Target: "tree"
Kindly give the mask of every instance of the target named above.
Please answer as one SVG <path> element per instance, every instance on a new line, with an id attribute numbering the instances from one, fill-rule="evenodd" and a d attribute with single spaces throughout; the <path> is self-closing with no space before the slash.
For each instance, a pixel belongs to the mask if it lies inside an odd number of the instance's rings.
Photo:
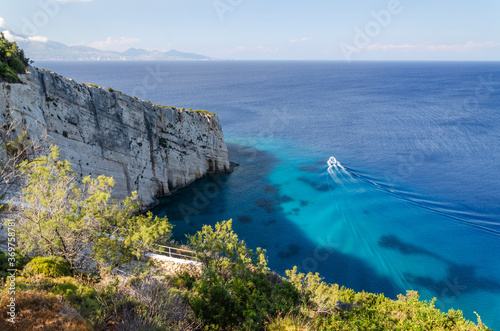
<path id="1" fill-rule="evenodd" d="M 103 176 L 97 178 L 85 177 L 80 185 L 76 179 L 76 175 L 71 169 L 71 164 L 67 161 L 59 161 L 59 148 L 53 147 L 49 155 L 40 157 L 31 162 L 26 162 L 21 165 L 20 170 L 27 178 L 27 186 L 22 190 L 20 213 L 17 220 L 19 245 L 23 253 L 28 255 L 57 256 L 63 257 L 69 264 L 72 270 L 89 268 L 88 262 L 94 262 L 100 267 L 114 267 L 139 257 L 157 243 L 162 242 L 170 237 L 172 226 L 165 218 L 154 217 L 150 212 L 145 215 L 137 214 L 139 207 L 136 191 L 121 203 L 110 200 L 114 182 L 112 178 Z"/>
<path id="2" fill-rule="evenodd" d="M 36 139 L 31 139 L 28 135 L 28 127 L 19 120 L 15 119 L 12 112 L 5 112 L 0 120 L 0 213 L 6 210 L 7 204 L 1 202 L 6 200 L 8 193 L 13 193 L 19 189 L 22 179 L 18 170 L 18 166 L 24 161 L 30 162 L 42 153 L 47 150 L 47 142 L 45 130 L 41 129 L 42 134 Z"/>
<path id="3" fill-rule="evenodd" d="M 237 234 L 232 231 L 232 220 L 216 224 L 214 228 L 205 225 L 197 234 L 189 237 L 190 245 L 199 252 L 204 266 L 202 275 L 194 284 L 193 290 L 189 300 L 190 305 L 198 318 L 213 328 L 222 330 L 238 328 L 246 330 L 262 330 L 269 317 L 274 316 L 283 311 L 289 312 L 298 303 L 299 293 L 289 282 L 284 281 L 276 274 L 269 272 L 265 250 L 258 248 L 254 251 L 246 247 L 245 242 L 239 240 Z"/>
<path id="4" fill-rule="evenodd" d="M 194 249 L 200 252 L 200 258 L 207 269 L 220 270 L 224 268 L 239 269 L 244 270 L 249 267 L 263 271 L 267 271 L 267 259 L 265 255 L 266 251 L 260 248 L 255 251 L 247 248 L 244 241 L 240 241 L 237 235 L 232 228 L 232 219 L 215 224 L 214 229 L 210 226 L 206 225 L 197 234 L 188 237 L 190 245 Z"/>
<path id="5" fill-rule="evenodd" d="M 22 74 L 26 72 L 26 66 L 30 63 L 29 59 L 25 57 L 24 51 L 19 49 L 16 43 L 7 41 L 2 33 L 0 33 L 0 81 L 6 81 L 9 83 L 21 83 L 21 81 L 17 74 Z"/>

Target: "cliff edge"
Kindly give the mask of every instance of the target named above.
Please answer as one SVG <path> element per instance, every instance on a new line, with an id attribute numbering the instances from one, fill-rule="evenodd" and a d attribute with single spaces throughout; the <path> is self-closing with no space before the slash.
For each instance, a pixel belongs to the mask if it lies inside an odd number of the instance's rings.
<path id="1" fill-rule="evenodd" d="M 20 119 L 28 125 L 30 135 L 39 135 L 43 129 L 47 130 L 49 140 L 60 148 L 61 158 L 66 159 L 72 163 L 74 171 L 83 176 L 91 175 L 96 176 L 103 174 L 115 178 L 114 199 L 123 199 L 133 191 L 137 191 L 144 207 L 153 205 L 158 197 L 165 196 L 177 189 L 185 186 L 209 173 L 230 171 L 227 149 L 218 117 L 210 114 L 187 111 L 178 108 L 158 106 L 129 96 L 120 92 L 81 84 L 51 72 L 30 66 L 27 74 L 19 75 L 24 84 L 0 83 L 0 116 L 7 118 L 9 114 Z"/>

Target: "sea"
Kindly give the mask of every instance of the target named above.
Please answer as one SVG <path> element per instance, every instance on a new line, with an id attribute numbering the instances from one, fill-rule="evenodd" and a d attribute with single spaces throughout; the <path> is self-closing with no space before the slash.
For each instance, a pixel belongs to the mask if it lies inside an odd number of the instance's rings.
<path id="1" fill-rule="evenodd" d="M 163 200 L 152 212 L 167 217 L 175 225 L 173 237 L 180 242 L 206 225 L 231 219 L 235 232 L 250 248 L 266 248 L 270 268 L 283 275 L 295 266 L 302 272 L 317 272 L 327 281 L 360 291 L 382 293 L 393 299 L 409 290 L 419 291 L 422 300 L 435 300 L 434 305 L 441 310 L 460 309 L 469 320 L 477 321 L 476 312 L 488 327 L 500 330 L 500 62 L 334 62 L 272 61 L 173 61 L 169 62 L 38 62 L 34 64 L 83 83 L 91 83 L 117 90 L 157 104 L 203 110 L 216 113 L 221 121 L 231 160 L 239 165 L 232 174 L 211 175 Z M 330 167 L 327 162 L 332 155 L 338 161 Z"/>

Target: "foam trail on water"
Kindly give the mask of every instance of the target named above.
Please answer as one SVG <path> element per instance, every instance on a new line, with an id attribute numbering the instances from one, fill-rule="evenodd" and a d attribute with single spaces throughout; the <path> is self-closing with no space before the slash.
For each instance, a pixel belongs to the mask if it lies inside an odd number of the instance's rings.
<path id="1" fill-rule="evenodd" d="M 441 206 L 420 200 L 418 197 L 414 197 L 410 194 L 406 192 L 400 192 L 389 187 L 351 169 L 347 169 L 339 162 L 334 157 L 335 163 L 331 165 L 329 164 L 328 173 L 337 184 L 339 184 L 347 190 L 343 193 L 352 194 L 368 191 L 363 187 L 362 183 L 368 183 L 371 187 L 384 192 L 400 200 L 441 215 L 449 219 L 460 222 L 479 229 L 485 230 L 500 236 L 500 231 L 490 225 L 497 225 L 496 221 L 491 223 L 478 221 L 472 216 L 472 220 L 465 219 L 458 214 Z"/>
<path id="2" fill-rule="evenodd" d="M 364 212 L 372 210 L 373 204 L 378 202 L 379 197 L 364 180 L 344 167 L 340 162 L 336 161 L 335 163 L 329 163 L 327 171 L 329 176 L 333 180 L 333 184 L 329 181 L 332 186 L 331 194 L 332 200 L 332 219 L 336 224 L 336 229 L 337 241 L 342 243 L 341 250 L 346 254 L 356 256 L 369 264 L 374 263 L 374 267 L 382 273 L 393 274 L 401 274 L 397 268 L 393 267 L 390 258 L 379 247 L 378 241 L 380 237 L 379 229 L 377 229 L 377 222 L 368 220 Z M 408 288 L 403 276 L 391 279 L 395 288 Z M 375 224 L 373 227 L 371 223 Z"/>
<path id="3" fill-rule="evenodd" d="M 364 191 L 358 180 L 352 175 L 350 173 L 342 164 L 333 157 L 332 157 L 327 161 L 328 167 L 328 173 L 335 183 L 344 187 L 347 192 L 357 192 Z"/>

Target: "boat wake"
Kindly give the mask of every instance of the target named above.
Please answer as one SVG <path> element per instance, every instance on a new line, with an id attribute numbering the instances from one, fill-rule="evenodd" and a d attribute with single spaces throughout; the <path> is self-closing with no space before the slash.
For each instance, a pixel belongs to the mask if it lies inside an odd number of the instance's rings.
<path id="1" fill-rule="evenodd" d="M 360 200 L 361 196 L 354 197 L 353 195 L 368 191 L 370 187 L 383 192 L 388 196 L 391 196 L 397 199 L 441 215 L 449 219 L 493 233 L 500 236 L 500 228 L 498 223 L 478 220 L 481 218 L 476 215 L 453 210 L 449 206 L 430 201 L 409 192 L 399 191 L 389 185 L 377 182 L 376 180 L 365 175 L 358 173 L 352 169 L 346 168 L 333 156 L 327 161 L 328 167 L 328 172 L 329 176 L 336 184 L 344 189 L 343 193 L 351 197 Z"/>

